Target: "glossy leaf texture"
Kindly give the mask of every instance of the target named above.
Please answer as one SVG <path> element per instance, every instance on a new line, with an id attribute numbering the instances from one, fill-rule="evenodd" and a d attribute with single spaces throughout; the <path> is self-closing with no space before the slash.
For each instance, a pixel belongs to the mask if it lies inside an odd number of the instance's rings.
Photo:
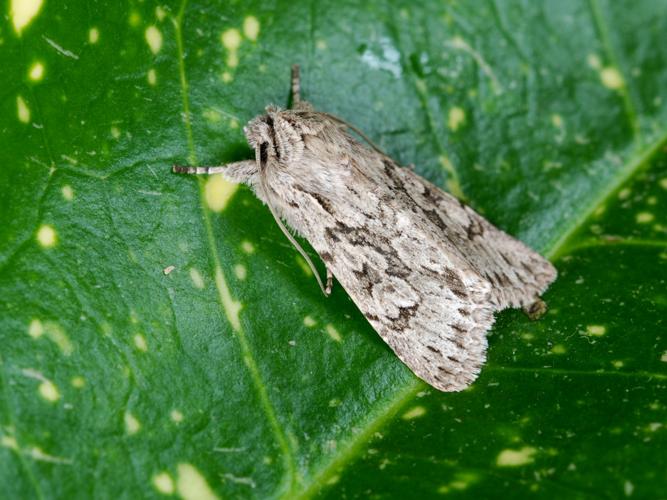
<path id="1" fill-rule="evenodd" d="M 134 2 L 10 0 L 0 23 L 0 190 L 0 485 L 6 498 L 223 498 L 396 497 L 441 495 L 512 498 L 665 497 L 667 429 L 667 1 L 342 2 Z M 241 127 L 268 104 L 287 105 L 290 64 L 301 63 L 303 96 L 319 108 L 350 120 L 398 160 L 462 198 L 495 223 L 552 258 L 561 276 L 544 297 L 551 309 L 541 321 L 531 322 L 519 311 L 502 312 L 490 336 L 489 360 L 477 382 L 461 394 L 442 394 L 425 386 L 391 353 L 338 285 L 327 300 L 264 206 L 245 188 L 235 189 L 216 178 L 198 179 L 171 175 L 171 163 L 216 164 L 251 157 Z"/>

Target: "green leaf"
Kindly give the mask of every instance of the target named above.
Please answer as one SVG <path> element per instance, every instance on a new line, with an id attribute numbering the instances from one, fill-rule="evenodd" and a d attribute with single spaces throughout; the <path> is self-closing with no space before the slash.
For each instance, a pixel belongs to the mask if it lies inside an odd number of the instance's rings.
<path id="1" fill-rule="evenodd" d="M 400 497 L 446 494 L 475 497 L 664 497 L 667 363 L 667 1 L 517 2 L 261 2 L 216 4 L 202 0 L 176 4 L 11 0 L 0 27 L 2 75 L 0 141 L 0 484 L 6 498 L 213 497 Z M 251 156 L 241 126 L 270 103 L 286 105 L 291 63 L 301 63 L 305 99 L 354 123 L 397 159 L 462 197 L 501 227 L 548 255 L 559 269 L 560 277 L 545 296 L 551 311 L 536 323 L 515 310 L 501 313 L 490 337 L 489 360 L 477 382 L 465 393 L 441 394 L 425 386 L 391 353 L 339 286 L 327 300 L 261 203 L 245 188 L 231 189 L 215 178 L 199 180 L 169 174 L 171 163 L 218 164 Z"/>

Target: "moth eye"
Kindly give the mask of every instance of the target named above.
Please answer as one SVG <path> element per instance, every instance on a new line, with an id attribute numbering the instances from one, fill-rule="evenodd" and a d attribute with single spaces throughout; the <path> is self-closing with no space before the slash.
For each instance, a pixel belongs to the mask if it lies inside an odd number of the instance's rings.
<path id="1" fill-rule="evenodd" d="M 260 162 L 263 164 L 267 162 L 268 156 L 267 149 L 268 151 L 268 144 L 267 142 L 263 142 L 260 146 Z"/>

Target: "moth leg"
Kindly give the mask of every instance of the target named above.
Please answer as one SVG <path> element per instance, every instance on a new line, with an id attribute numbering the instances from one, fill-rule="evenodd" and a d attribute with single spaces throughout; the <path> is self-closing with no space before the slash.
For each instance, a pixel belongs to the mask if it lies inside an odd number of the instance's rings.
<path id="1" fill-rule="evenodd" d="M 327 266 L 326 268 L 326 287 L 324 291 L 325 295 L 328 296 L 331 294 L 333 283 L 333 275 L 331 271 Z"/>
<path id="2" fill-rule="evenodd" d="M 257 166 L 255 160 L 246 160 L 219 166 L 203 166 L 197 167 L 173 165 L 172 169 L 173 173 L 188 174 L 200 174 L 204 175 L 223 174 L 226 180 L 233 183 L 243 183 L 251 185 L 255 183 L 257 172 Z"/>
<path id="3" fill-rule="evenodd" d="M 531 320 L 536 320 L 542 317 L 546 313 L 547 309 L 547 304 L 539 297 L 535 297 L 534 302 L 529 305 L 523 307 L 522 309 L 527 316 Z"/>

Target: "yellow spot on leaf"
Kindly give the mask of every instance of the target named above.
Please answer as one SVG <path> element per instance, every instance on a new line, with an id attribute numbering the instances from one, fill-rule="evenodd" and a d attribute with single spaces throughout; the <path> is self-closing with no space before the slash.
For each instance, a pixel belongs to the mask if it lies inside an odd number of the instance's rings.
<path id="1" fill-rule="evenodd" d="M 150 69 L 147 73 L 147 80 L 149 84 L 153 86 L 156 85 L 157 81 L 157 75 L 155 69 Z"/>
<path id="2" fill-rule="evenodd" d="M 248 16 L 244 19 L 243 26 L 243 32 L 245 37 L 252 41 L 256 41 L 260 30 L 260 24 L 258 20 L 253 16 Z"/>
<path id="3" fill-rule="evenodd" d="M 415 406 L 409 410 L 404 413 L 401 417 L 401 418 L 405 420 L 409 420 L 421 417 L 426 414 L 426 409 L 422 406 Z"/>
<path id="4" fill-rule="evenodd" d="M 153 485 L 158 492 L 167 495 L 172 495 L 175 489 L 174 483 L 170 475 L 164 471 L 153 476 L 152 481 Z"/>
<path id="5" fill-rule="evenodd" d="M 232 76 L 228 71 L 224 71 L 221 76 L 221 78 L 224 83 L 228 83 L 232 81 L 233 77 Z"/>
<path id="6" fill-rule="evenodd" d="M 128 21 L 131 27 L 138 27 L 141 22 L 141 18 L 140 14 L 136 11 L 132 11 L 129 16 Z"/>
<path id="7" fill-rule="evenodd" d="M 51 225 L 44 224 L 37 230 L 37 239 L 40 245 L 46 248 L 54 246 L 57 242 L 57 234 L 55 230 Z"/>
<path id="8" fill-rule="evenodd" d="M 667 178 L 662 178 L 659 182 L 659 184 L 663 189 L 667 190 Z"/>
<path id="9" fill-rule="evenodd" d="M 316 321 L 310 316 L 306 316 L 305 318 L 304 316 L 303 322 L 306 327 L 313 327 L 315 324 L 316 326 Z"/>
<path id="10" fill-rule="evenodd" d="M 44 332 L 47 338 L 57 345 L 58 347 L 65 356 L 71 355 L 74 349 L 74 348 L 69 338 L 62 327 L 58 323 L 51 321 L 44 322 Z"/>
<path id="11" fill-rule="evenodd" d="M 29 335 L 34 338 L 38 338 L 43 335 L 44 331 L 42 322 L 38 319 L 33 319 L 29 325 L 28 330 Z"/>
<path id="12" fill-rule="evenodd" d="M 112 126 L 110 130 L 111 134 L 114 139 L 118 139 L 120 137 L 121 133 L 119 129 L 115 126 Z"/>
<path id="13" fill-rule="evenodd" d="M 39 81 L 43 78 L 44 72 L 44 67 L 42 63 L 40 62 L 35 62 L 31 67 L 29 71 L 29 78 L 33 81 Z"/>
<path id="14" fill-rule="evenodd" d="M 44 380 L 39 384 L 38 390 L 41 396 L 48 401 L 53 402 L 57 401 L 60 397 L 60 394 L 55 384 L 49 380 Z"/>
<path id="15" fill-rule="evenodd" d="M 214 500 L 218 498 L 211 489 L 203 475 L 191 464 L 182 463 L 177 466 L 177 490 L 180 496 L 185 500 Z"/>
<path id="16" fill-rule="evenodd" d="M 10 15 L 15 31 L 19 34 L 28 26 L 39 12 L 42 6 L 43 2 L 42 0 L 11 0 L 10 9 Z"/>
<path id="17" fill-rule="evenodd" d="M 335 341 L 340 343 L 342 340 L 342 338 L 340 334 L 335 327 L 331 324 L 326 324 L 325 329 L 326 333 Z"/>
<path id="18" fill-rule="evenodd" d="M 126 412 L 124 416 L 125 427 L 128 434 L 131 435 L 135 434 L 141 429 L 141 425 L 137 418 L 130 412 Z"/>
<path id="19" fill-rule="evenodd" d="M 61 191 L 63 198 L 67 201 L 72 201 L 74 196 L 74 192 L 72 187 L 68 185 L 64 185 L 61 189 Z"/>
<path id="20" fill-rule="evenodd" d="M 629 188 L 625 188 L 621 190 L 620 190 L 618 194 L 618 198 L 621 200 L 624 200 L 628 198 L 631 194 L 631 190 Z"/>
<path id="21" fill-rule="evenodd" d="M 174 422 L 179 423 L 184 419 L 183 415 L 179 410 L 175 409 L 170 412 L 170 417 Z"/>
<path id="22" fill-rule="evenodd" d="M 245 266 L 241 264 L 237 264 L 234 268 L 235 276 L 236 274 L 237 279 L 241 280 L 245 280 L 247 276 L 247 270 Z"/>
<path id="23" fill-rule="evenodd" d="M 220 212 L 225 209 L 229 201 L 238 188 L 238 185 L 229 182 L 220 174 L 210 176 L 205 186 L 205 197 L 208 207 L 215 212 Z"/>
<path id="24" fill-rule="evenodd" d="M 199 271 L 195 268 L 190 268 L 189 273 L 194 286 L 199 289 L 203 289 L 205 285 L 203 278 Z"/>
<path id="25" fill-rule="evenodd" d="M 99 40 L 99 30 L 95 27 L 93 27 L 89 30 L 88 35 L 88 40 L 90 44 L 96 44 Z"/>
<path id="26" fill-rule="evenodd" d="M 667 362 L 667 351 L 665 351 L 662 355 L 660 359 L 663 362 Z"/>
<path id="27" fill-rule="evenodd" d="M 537 450 L 532 447 L 524 447 L 518 450 L 504 449 L 498 456 L 496 462 L 497 466 L 502 467 L 514 467 L 526 465 L 534 462 L 534 455 Z"/>
<path id="28" fill-rule="evenodd" d="M 145 34 L 145 38 L 148 45 L 153 54 L 157 54 L 160 50 L 162 46 L 162 35 L 159 29 L 156 26 L 152 25 L 146 29 Z"/>
<path id="29" fill-rule="evenodd" d="M 606 334 L 606 327 L 602 325 L 588 325 L 586 328 L 586 332 L 588 335 L 597 336 L 602 336 Z"/>
<path id="30" fill-rule="evenodd" d="M 316 48 L 319 50 L 326 50 L 328 46 L 326 41 L 322 39 L 320 39 L 316 41 Z"/>
<path id="31" fill-rule="evenodd" d="M 649 212 L 641 212 L 636 215 L 636 222 L 642 224 L 648 223 L 653 221 L 654 219 L 654 214 L 653 214 Z"/>
<path id="32" fill-rule="evenodd" d="M 566 352 L 566 347 L 561 344 L 557 344 L 553 346 L 551 350 L 551 353 L 560 355 L 561 354 L 565 354 Z"/>
<path id="33" fill-rule="evenodd" d="M 462 108 L 454 106 L 450 109 L 448 115 L 448 125 L 449 129 L 455 132 L 459 129 L 459 127 L 465 123 L 466 117 L 465 112 Z"/>
<path id="34" fill-rule="evenodd" d="M 241 243 L 241 247 L 244 252 L 248 254 L 250 254 L 254 253 L 255 249 L 254 245 L 249 241 L 246 240 Z"/>
<path id="35" fill-rule="evenodd" d="M 601 63 L 600 59 L 596 54 L 592 53 L 587 56 L 587 62 L 589 66 L 593 69 L 598 70 L 601 68 Z"/>
<path id="36" fill-rule="evenodd" d="M 620 360 L 615 360 L 611 362 L 614 367 L 614 368 L 619 369 L 623 367 L 624 366 L 624 362 Z"/>
<path id="37" fill-rule="evenodd" d="M 233 299 L 226 282 L 222 269 L 217 266 L 215 275 L 215 279 L 222 305 L 228 319 L 233 329 L 237 331 L 241 329 L 239 314 L 242 307 L 241 303 Z"/>
<path id="38" fill-rule="evenodd" d="M 617 90 L 623 88 L 625 84 L 623 78 L 617 68 L 611 67 L 604 67 L 600 72 L 600 78 L 604 86 L 610 89 Z"/>
<path id="39" fill-rule="evenodd" d="M 222 33 L 221 38 L 223 45 L 227 51 L 227 65 L 232 68 L 238 66 L 238 49 L 241 43 L 241 37 L 240 33 L 237 29 L 231 28 Z"/>
<path id="40" fill-rule="evenodd" d="M 19 95 L 16 100 L 17 104 L 17 115 L 20 122 L 25 123 L 29 123 L 31 115 L 30 110 L 27 105 L 23 98 Z"/>
<path id="41" fill-rule="evenodd" d="M 165 18 L 166 14 L 165 10 L 160 6 L 157 6 L 155 10 L 155 14 L 158 20 L 161 21 Z"/>
<path id="42" fill-rule="evenodd" d="M 145 337 L 141 334 L 136 334 L 133 339 L 134 341 L 135 347 L 141 351 L 146 352 L 148 349 L 147 343 Z"/>
<path id="43" fill-rule="evenodd" d="M 557 128 L 562 128 L 563 126 L 563 120 L 561 115 L 557 114 L 553 114 L 551 117 L 551 121 L 553 126 Z"/>
<path id="44" fill-rule="evenodd" d="M 0 439 L 0 444 L 4 447 L 18 451 L 19 447 L 15 437 L 6 435 L 3 435 Z"/>
<path id="45" fill-rule="evenodd" d="M 80 376 L 76 376 L 71 379 L 71 384 L 74 388 L 78 388 L 79 389 L 84 387 L 85 385 L 85 379 Z"/>

